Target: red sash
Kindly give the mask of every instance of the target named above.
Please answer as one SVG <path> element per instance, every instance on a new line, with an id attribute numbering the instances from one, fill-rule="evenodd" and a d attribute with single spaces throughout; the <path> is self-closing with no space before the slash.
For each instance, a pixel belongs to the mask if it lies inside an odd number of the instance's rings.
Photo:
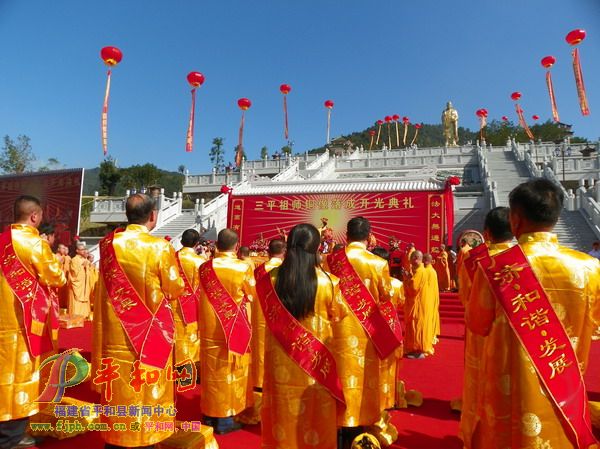
<path id="1" fill-rule="evenodd" d="M 340 250 L 328 255 L 328 264 L 333 274 L 340 278 L 340 289 L 349 306 L 374 345 L 380 359 L 386 359 L 402 342 L 402 332 L 400 323 L 396 312 L 391 301 L 383 302 L 379 307 L 348 259 L 345 250 Z"/>
<path id="2" fill-rule="evenodd" d="M 265 264 L 263 263 L 255 269 L 254 274 L 256 282 L 257 281 L 265 275 L 268 274 L 265 267 Z"/>
<path id="3" fill-rule="evenodd" d="M 58 308 L 57 295 L 42 285 L 34 275 L 27 270 L 19 259 L 12 244 L 11 229 L 0 234 L 0 267 L 7 282 L 22 307 L 27 344 L 30 353 L 34 358 L 53 349 L 52 339 L 45 327 L 50 313 L 50 330 L 55 332 L 58 328 Z"/>
<path id="4" fill-rule="evenodd" d="M 495 295 L 505 312 L 511 327 L 527 353 L 554 406 L 560 411 L 560 421 L 565 431 L 577 448 L 587 448 L 597 442 L 592 433 L 586 392 L 577 358 L 564 327 L 554 311 L 547 295 L 530 265 L 521 247 L 517 245 L 490 258 L 490 262 L 484 271 Z"/>
<path id="5" fill-rule="evenodd" d="M 330 393 L 333 398 L 341 404 L 345 404 L 341 383 L 338 376 L 335 358 L 326 346 L 299 322 L 283 305 L 272 284 L 270 276 L 261 276 L 257 282 L 257 291 L 267 326 L 289 357 L 307 374 L 314 379 Z"/>
<path id="6" fill-rule="evenodd" d="M 225 336 L 227 345 L 229 351 L 242 355 L 246 354 L 249 350 L 252 333 L 251 327 L 246 310 L 246 297 L 239 306 L 234 300 L 219 279 L 213 267 L 213 260 L 204 263 L 200 268 L 200 281 L 209 302 L 215 312 Z"/>
<path id="7" fill-rule="evenodd" d="M 482 259 L 486 259 L 490 257 L 488 248 L 486 244 L 481 244 L 469 251 L 468 255 L 464 260 L 463 264 L 471 281 L 473 281 L 478 264 Z"/>
<path id="8" fill-rule="evenodd" d="M 157 368 L 164 369 L 172 352 L 174 333 L 174 320 L 167 298 L 163 299 L 156 312 L 152 314 L 131 283 L 117 260 L 113 242 L 115 231 L 106 236 L 100 243 L 100 271 L 113 309 L 137 355 L 142 363 Z"/>
<path id="9" fill-rule="evenodd" d="M 198 308 L 197 309 L 198 301 L 198 293 L 194 291 L 188 279 L 184 270 L 178 253 L 177 252 L 176 257 L 181 276 L 184 282 L 184 291 L 178 299 L 179 304 L 182 314 L 183 320 L 186 325 L 197 322 Z"/>

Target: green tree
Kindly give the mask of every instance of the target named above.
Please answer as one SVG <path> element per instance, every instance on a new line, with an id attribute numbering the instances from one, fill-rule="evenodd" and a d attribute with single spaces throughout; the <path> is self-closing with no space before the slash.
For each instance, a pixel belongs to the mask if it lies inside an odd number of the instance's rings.
<path id="1" fill-rule="evenodd" d="M 261 149 L 260 154 L 261 159 L 269 158 L 268 157 L 268 148 L 265 146 L 264 145 Z"/>
<path id="2" fill-rule="evenodd" d="M 64 169 L 65 168 L 64 164 L 61 164 L 59 160 L 55 158 L 51 157 L 52 158 L 48 158 L 47 163 L 42 166 L 38 168 L 38 171 L 43 172 L 45 171 L 56 170 Z"/>
<path id="3" fill-rule="evenodd" d="M 218 171 L 222 170 L 224 166 L 224 139 L 221 137 L 217 137 L 213 139 L 213 145 L 210 151 L 209 156 L 214 168 Z"/>
<path id="4" fill-rule="evenodd" d="M 282 154 L 287 155 L 291 155 L 292 151 L 292 148 L 290 146 L 286 145 L 281 148 L 281 150 Z"/>
<path id="5" fill-rule="evenodd" d="M 110 156 L 100 163 L 100 168 L 98 176 L 100 181 L 100 194 L 105 195 L 114 196 L 118 182 L 120 181 L 122 174 L 116 163 L 116 160 Z"/>
<path id="6" fill-rule="evenodd" d="M 178 172 L 182 174 L 186 174 L 185 173 L 186 168 L 185 165 L 179 165 L 178 168 Z"/>
<path id="7" fill-rule="evenodd" d="M 29 137 L 25 135 L 19 135 L 16 140 L 16 142 L 7 135 L 4 136 L 4 145 L 0 154 L 0 169 L 7 174 L 20 174 L 31 170 L 33 161 L 36 159 L 33 153 Z"/>
<path id="8" fill-rule="evenodd" d="M 149 163 L 142 165 L 133 165 L 122 170 L 124 171 L 122 183 L 126 189 L 136 188 L 138 189 L 160 184 L 160 179 L 162 174 L 160 169 L 153 164 Z"/>

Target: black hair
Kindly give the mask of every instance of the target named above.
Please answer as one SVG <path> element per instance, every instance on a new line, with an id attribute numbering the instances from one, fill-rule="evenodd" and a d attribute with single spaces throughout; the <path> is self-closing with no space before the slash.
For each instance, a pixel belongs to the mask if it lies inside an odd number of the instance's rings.
<path id="1" fill-rule="evenodd" d="M 350 242 L 355 241 L 363 241 L 367 239 L 371 231 L 371 228 L 369 220 L 361 216 L 355 217 L 348 221 L 347 226 L 347 237 Z"/>
<path id="2" fill-rule="evenodd" d="M 147 194 L 137 193 L 128 197 L 126 201 L 126 216 L 129 224 L 138 224 L 143 225 L 148 222 L 152 213 L 156 206 L 155 200 Z"/>
<path id="3" fill-rule="evenodd" d="M 488 212 L 485 218 L 484 225 L 484 229 L 488 231 L 495 243 L 496 242 L 503 242 L 511 240 L 513 237 L 511 230 L 509 218 L 509 207 L 496 207 Z"/>
<path id="4" fill-rule="evenodd" d="M 279 269 L 275 285 L 275 289 L 279 297 L 286 308 L 296 319 L 300 320 L 314 313 L 314 307 L 318 281 L 316 271 L 319 264 L 318 255 L 318 249 L 320 245 L 320 236 L 317 228 L 307 223 L 294 226 L 288 235 L 286 256 Z"/>
<path id="5" fill-rule="evenodd" d="M 283 253 L 286 246 L 286 242 L 282 239 L 277 238 L 272 240 L 269 243 L 268 251 L 271 256 L 284 254 Z"/>
<path id="6" fill-rule="evenodd" d="M 182 246 L 190 248 L 195 247 L 199 243 L 200 239 L 200 235 L 198 231 L 194 229 L 188 229 L 183 232 L 181 239 Z"/>
<path id="7" fill-rule="evenodd" d="M 240 256 L 243 257 L 249 257 L 250 253 L 249 247 L 245 246 L 241 246 L 238 251 Z"/>
<path id="8" fill-rule="evenodd" d="M 389 261 L 389 257 L 390 255 L 388 251 L 383 247 L 379 246 L 375 246 L 371 251 L 371 253 L 372 253 L 387 261 Z"/>
<path id="9" fill-rule="evenodd" d="M 541 178 L 536 178 L 519 185 L 512 190 L 509 195 L 509 200 L 510 208 L 514 210 L 518 210 L 526 219 L 532 223 L 544 226 L 554 226 L 558 220 L 563 206 L 564 196 L 559 187 L 549 180 Z"/>
<path id="10" fill-rule="evenodd" d="M 15 222 L 21 221 L 28 218 L 29 215 L 36 209 L 42 210 L 42 208 L 40 200 L 37 197 L 29 195 L 21 195 L 15 200 L 13 209 L 13 213 Z"/>
<path id="11" fill-rule="evenodd" d="M 52 223 L 45 222 L 41 224 L 40 223 L 39 229 L 38 227 L 40 235 L 44 234 L 48 236 L 54 234 L 55 230 L 54 225 L 50 224 Z"/>
<path id="12" fill-rule="evenodd" d="M 229 228 L 225 228 L 219 232 L 217 239 L 216 246 L 219 251 L 232 251 L 235 247 L 238 242 L 239 238 L 237 233 L 233 230 Z"/>

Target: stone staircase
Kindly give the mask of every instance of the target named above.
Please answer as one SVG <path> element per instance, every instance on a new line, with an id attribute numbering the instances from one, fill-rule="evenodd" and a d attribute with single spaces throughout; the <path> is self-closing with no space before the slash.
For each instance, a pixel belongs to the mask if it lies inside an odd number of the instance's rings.
<path id="1" fill-rule="evenodd" d="M 177 236 L 187 229 L 196 227 L 196 214 L 185 214 L 181 214 L 174 219 L 165 224 L 159 228 L 153 230 L 152 234 L 159 237 L 169 236 L 173 237 Z"/>
<path id="2" fill-rule="evenodd" d="M 554 231 L 558 236 L 559 243 L 563 246 L 587 253 L 592 249 L 592 244 L 597 238 L 584 217 L 579 210 L 571 211 L 563 210 Z"/>

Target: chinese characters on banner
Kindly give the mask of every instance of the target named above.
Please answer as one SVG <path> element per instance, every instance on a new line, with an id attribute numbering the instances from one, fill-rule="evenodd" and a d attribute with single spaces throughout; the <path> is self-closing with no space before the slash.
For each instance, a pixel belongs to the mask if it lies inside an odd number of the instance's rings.
<path id="1" fill-rule="evenodd" d="M 445 199 L 446 191 L 411 191 L 327 194 L 240 195 L 230 195 L 228 212 L 228 226 L 239 233 L 242 245 L 250 246 L 258 240 L 270 240 L 288 232 L 295 225 L 301 223 L 310 223 L 321 228 L 321 218 L 327 218 L 327 226 L 333 229 L 334 242 L 343 244 L 346 240 L 346 224 L 353 217 L 362 216 L 368 219 L 371 223 L 373 233 L 379 245 L 387 246 L 390 237 L 394 236 L 405 244 L 411 242 L 415 243 L 416 247 L 424 251 L 439 251 L 440 244 L 445 243 L 447 235 L 447 211 L 448 203 Z"/>
<path id="2" fill-rule="evenodd" d="M 44 209 L 43 216 L 44 221 L 54 225 L 57 242 L 70 246 L 73 242 L 73 237 L 78 234 L 81 198 L 83 181 L 83 168 L 66 170 L 30 173 L 18 175 L 0 176 L 0 232 L 13 222 L 13 206 L 15 199 L 21 195 L 32 195 L 40 199 Z"/>

